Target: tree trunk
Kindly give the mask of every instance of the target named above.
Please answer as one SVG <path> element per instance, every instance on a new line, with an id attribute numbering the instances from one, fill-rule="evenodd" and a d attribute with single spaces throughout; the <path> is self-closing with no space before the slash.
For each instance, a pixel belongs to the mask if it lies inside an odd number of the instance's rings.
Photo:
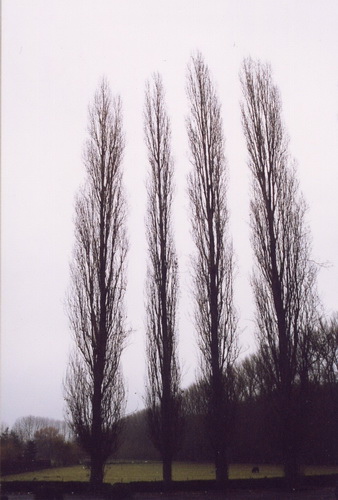
<path id="1" fill-rule="evenodd" d="M 290 490 L 294 489 L 298 482 L 299 476 L 299 468 L 297 460 L 292 454 L 293 453 L 288 453 L 288 457 L 285 457 L 284 464 L 284 474 L 286 482 L 287 488 Z M 292 448 L 288 450 L 291 452 Z"/>
<path id="2" fill-rule="evenodd" d="M 103 480 L 103 472 L 104 462 L 102 459 L 102 420 L 101 416 L 102 396 L 102 374 L 103 370 L 102 365 L 98 360 L 94 369 L 94 391 L 92 403 L 92 413 L 91 444 L 90 454 L 91 462 L 91 469 L 90 482 L 94 485 L 102 484 Z"/>
<path id="3" fill-rule="evenodd" d="M 92 486 L 97 487 L 102 485 L 104 476 L 104 462 L 103 462 L 100 449 L 99 449 L 94 453 L 92 454 L 91 461 L 91 465 L 90 482 Z"/>
<path id="4" fill-rule="evenodd" d="M 295 421 L 297 416 L 293 410 L 293 402 L 290 397 L 284 400 L 282 411 L 282 432 L 283 450 L 284 474 L 288 489 L 291 489 L 296 486 L 299 475 L 299 442 L 297 432 L 297 426 Z"/>
<path id="5" fill-rule="evenodd" d="M 213 389 L 214 395 L 213 407 L 211 411 L 213 412 L 213 419 L 212 417 L 213 426 L 212 430 L 215 456 L 215 463 L 216 481 L 219 483 L 223 483 L 227 481 L 228 477 L 227 443 L 226 434 L 225 409 L 222 382 L 222 378 L 220 373 L 216 380 L 214 380 L 214 385 Z"/>
<path id="6" fill-rule="evenodd" d="M 163 467 L 163 479 L 164 483 L 169 484 L 172 480 L 172 445 L 171 438 L 172 440 L 171 429 L 171 419 L 172 417 L 170 395 L 170 387 L 169 383 L 170 377 L 170 365 L 167 358 L 167 352 L 165 357 L 164 355 L 164 361 L 167 365 L 167 370 L 168 372 L 164 378 L 163 389 L 162 416 L 162 429 L 163 449 L 162 453 Z"/>
<path id="7" fill-rule="evenodd" d="M 228 464 L 227 460 L 226 451 L 224 447 L 221 448 L 215 458 L 216 480 L 217 483 L 222 484 L 227 482 L 228 478 Z"/>
<path id="8" fill-rule="evenodd" d="M 163 474 L 163 480 L 166 485 L 170 484 L 172 481 L 172 461 L 170 456 L 166 454 L 168 456 L 163 456 L 163 468 L 162 466 Z"/>

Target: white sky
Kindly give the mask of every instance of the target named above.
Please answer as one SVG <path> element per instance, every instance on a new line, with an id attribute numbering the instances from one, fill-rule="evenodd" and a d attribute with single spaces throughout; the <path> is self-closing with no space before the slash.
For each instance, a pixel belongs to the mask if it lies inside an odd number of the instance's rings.
<path id="1" fill-rule="evenodd" d="M 1 418 L 11 426 L 17 417 L 30 415 L 63 418 L 62 382 L 65 372 L 71 339 L 64 307 L 65 294 L 69 281 L 69 264 L 73 243 L 74 196 L 84 177 L 82 153 L 87 123 L 87 109 L 102 75 L 106 76 L 114 93 L 121 94 L 127 145 L 124 162 L 125 180 L 129 206 L 129 286 L 127 300 L 129 326 L 133 330 L 123 359 L 125 378 L 129 391 L 128 412 L 142 408 L 144 391 L 144 297 L 145 255 L 144 220 L 146 201 L 144 184 L 147 168 L 142 116 L 145 82 L 156 70 L 162 74 L 173 131 L 172 147 L 176 163 L 175 226 L 181 281 L 180 335 L 184 386 L 195 380 L 196 356 L 189 285 L 189 256 L 192 250 L 188 219 L 189 207 L 186 194 L 186 175 L 190 167 L 184 120 L 187 112 L 185 89 L 186 66 L 192 53 L 200 49 L 211 70 L 222 104 L 230 180 L 229 195 L 231 223 L 238 268 L 235 300 L 240 314 L 241 343 L 244 353 L 254 349 L 252 300 L 250 287 L 251 257 L 248 226 L 249 179 L 239 106 L 241 97 L 238 75 L 243 58 L 249 55 L 271 62 L 275 81 L 281 90 L 285 124 L 290 136 L 290 151 L 297 161 L 301 188 L 309 205 L 308 220 L 313 238 L 313 258 L 329 265 L 320 271 L 319 288 L 326 314 L 338 310 L 338 55 L 338 4 L 336 0 L 228 0 L 2 0 L 2 94 L 1 291 Z"/>

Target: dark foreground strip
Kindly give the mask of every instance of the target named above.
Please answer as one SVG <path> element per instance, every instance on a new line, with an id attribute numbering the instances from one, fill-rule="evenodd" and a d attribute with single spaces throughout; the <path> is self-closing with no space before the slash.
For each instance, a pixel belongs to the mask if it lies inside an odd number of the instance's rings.
<path id="1" fill-rule="evenodd" d="M 6 494 L 17 493 L 31 493 L 35 495 L 36 500 L 62 500 L 64 495 L 68 494 L 95 496 L 112 500 L 119 499 L 132 499 L 135 493 L 156 493 L 181 492 L 225 492 L 229 490 L 275 490 L 284 491 L 291 490 L 303 491 L 325 487 L 335 487 L 338 494 L 338 474 L 333 475 L 315 476 L 300 477 L 296 485 L 288 486 L 283 478 L 266 478 L 239 480 L 230 480 L 221 485 L 213 481 L 174 481 L 169 486 L 160 481 L 154 482 L 138 482 L 109 484 L 105 483 L 98 488 L 94 489 L 88 482 L 36 481 L 5 481 L 1 483 L 1 500 L 5 500 Z"/>

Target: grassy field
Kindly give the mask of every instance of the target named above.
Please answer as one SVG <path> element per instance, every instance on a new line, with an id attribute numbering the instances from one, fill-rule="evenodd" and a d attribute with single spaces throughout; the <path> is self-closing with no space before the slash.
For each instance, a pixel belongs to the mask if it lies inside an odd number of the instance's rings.
<path id="1" fill-rule="evenodd" d="M 162 480 L 162 466 L 160 462 L 130 462 L 128 463 L 116 463 L 108 465 L 106 470 L 105 481 L 106 483 L 141 481 L 151 481 Z M 89 477 L 89 470 L 80 466 L 56 468 L 2 477 L 2 481 L 19 481 L 23 480 L 50 481 L 88 481 Z M 173 465 L 173 479 L 177 481 L 194 480 L 204 480 L 215 479 L 215 476 L 213 464 L 203 463 L 191 463 L 175 462 Z M 259 465 L 259 473 L 252 474 L 252 464 L 231 465 L 229 469 L 229 475 L 230 479 L 236 479 L 282 477 L 283 474 L 281 466 L 267 465 Z M 309 475 L 338 474 L 338 467 L 318 466 L 309 466 L 304 468 L 304 474 Z"/>

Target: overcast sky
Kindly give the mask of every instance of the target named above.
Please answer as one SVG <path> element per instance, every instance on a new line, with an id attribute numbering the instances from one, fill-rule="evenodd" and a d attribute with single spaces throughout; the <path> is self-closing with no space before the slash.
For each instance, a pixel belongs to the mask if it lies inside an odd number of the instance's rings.
<path id="1" fill-rule="evenodd" d="M 186 67 L 192 53 L 200 49 L 209 67 L 221 100 L 230 181 L 228 197 L 237 266 L 235 301 L 240 315 L 240 339 L 243 355 L 254 350 L 254 314 L 249 280 L 252 265 L 248 225 L 249 179 L 239 106 L 241 94 L 238 76 L 244 56 L 251 56 L 271 63 L 275 82 L 281 90 L 284 121 L 290 137 L 290 151 L 297 163 L 300 185 L 309 206 L 308 221 L 313 239 L 313 259 L 323 264 L 318 285 L 325 315 L 338 310 L 338 54 L 338 0 L 169 0 L 2 0 L 2 117 L 1 158 L 2 162 L 1 209 L 1 419 L 11 426 L 18 417 L 29 415 L 63 418 L 62 384 L 71 342 L 64 302 L 69 279 L 69 265 L 73 243 L 74 197 L 84 178 L 82 154 L 86 133 L 88 106 L 103 75 L 107 77 L 114 94 L 119 94 L 123 101 L 126 148 L 124 160 L 125 183 L 129 207 L 128 228 L 130 242 L 127 305 L 129 326 L 132 330 L 123 360 L 125 379 L 129 390 L 127 412 L 142 408 L 144 392 L 144 287 L 146 252 L 144 221 L 146 202 L 145 184 L 147 159 L 143 138 L 143 111 L 145 82 L 156 71 L 161 73 L 166 91 L 167 105 L 172 124 L 172 148 L 176 166 L 175 234 L 180 266 L 181 301 L 179 330 L 184 387 L 193 382 L 196 372 L 196 350 L 189 285 L 189 256 L 192 251 L 188 214 L 189 206 L 186 194 L 186 175 L 190 168 L 185 123 L 187 104 L 185 89 Z"/>

